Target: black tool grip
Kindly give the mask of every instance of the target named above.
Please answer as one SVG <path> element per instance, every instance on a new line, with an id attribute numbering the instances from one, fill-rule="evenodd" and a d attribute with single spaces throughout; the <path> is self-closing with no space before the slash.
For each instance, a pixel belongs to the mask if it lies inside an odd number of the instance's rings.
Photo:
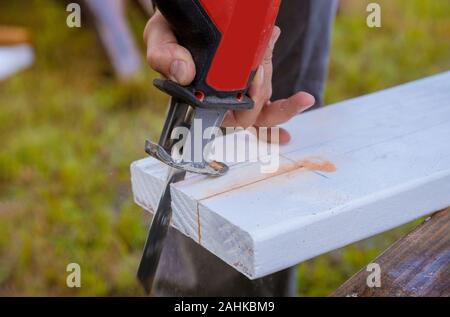
<path id="1" fill-rule="evenodd" d="M 154 81 L 155 86 L 167 93 L 194 106 L 209 108 L 242 109 L 248 109 L 253 107 L 253 101 L 246 94 L 247 88 L 241 90 L 227 91 L 220 91 L 208 85 L 207 80 L 208 73 L 216 52 L 221 40 L 221 34 L 198 0 L 154 0 L 155 4 L 162 14 L 170 24 L 177 38 L 179 44 L 187 48 L 190 52 L 193 58 L 196 68 L 196 75 L 194 80 L 191 85 L 185 87 L 171 81 L 158 79 Z"/>

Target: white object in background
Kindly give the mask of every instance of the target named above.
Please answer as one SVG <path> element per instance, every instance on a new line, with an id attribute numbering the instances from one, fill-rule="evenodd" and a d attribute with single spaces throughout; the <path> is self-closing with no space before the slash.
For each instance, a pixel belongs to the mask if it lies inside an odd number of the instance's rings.
<path id="1" fill-rule="evenodd" d="M 173 226 L 248 277 L 254 279 L 279 271 L 316 256 L 393 228 L 435 211 L 450 206 L 450 72 L 442 74 L 344 102 L 300 115 L 284 126 L 294 136 L 291 144 L 281 147 L 281 171 L 272 175 L 261 174 L 257 162 L 232 165 L 228 174 L 220 178 L 211 178 L 189 175 L 185 181 L 172 185 Z M 161 193 L 167 167 L 148 157 L 131 165 L 133 191 L 136 203 L 150 211 L 155 208 Z M 313 162 L 316 157 L 322 158 L 322 162 Z"/>
<path id="2" fill-rule="evenodd" d="M 3 80 L 9 77 L 15 73 L 28 67 L 34 62 L 34 55 L 33 48 L 28 44 L 19 44 L 21 45 L 4 46 L 0 46 L 0 80 Z"/>

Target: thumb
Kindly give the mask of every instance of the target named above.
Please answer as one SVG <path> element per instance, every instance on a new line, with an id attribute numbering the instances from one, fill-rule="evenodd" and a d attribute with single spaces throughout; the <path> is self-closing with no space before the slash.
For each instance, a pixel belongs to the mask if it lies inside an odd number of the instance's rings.
<path id="1" fill-rule="evenodd" d="M 153 69 L 169 79 L 182 85 L 187 85 L 191 83 L 195 76 L 195 65 L 192 56 L 188 50 L 178 44 L 175 36 L 168 23 L 162 15 L 158 12 L 150 20 L 147 25 L 144 32 L 144 39 L 147 45 L 147 60 L 149 64 Z"/>

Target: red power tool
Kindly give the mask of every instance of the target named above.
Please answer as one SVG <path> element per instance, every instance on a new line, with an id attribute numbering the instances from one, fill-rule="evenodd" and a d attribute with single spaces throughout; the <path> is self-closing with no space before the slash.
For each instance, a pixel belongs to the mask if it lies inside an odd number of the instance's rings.
<path id="1" fill-rule="evenodd" d="M 182 86 L 169 80 L 155 80 L 154 85 L 172 97 L 164 128 L 158 144 L 146 141 L 146 153 L 163 162 L 171 167 L 165 187 L 151 225 L 138 272 L 138 277 L 147 292 L 150 293 L 172 214 L 170 191 L 170 184 L 183 180 L 187 172 L 216 176 L 224 175 L 228 169 L 224 163 L 208 162 L 203 153 L 214 137 L 213 128 L 220 128 L 227 111 L 239 109 L 251 109 L 254 103 L 247 95 L 249 86 L 261 62 L 271 36 L 281 0 L 154 0 L 155 4 L 170 24 L 180 44 L 187 48 L 192 55 L 196 66 L 196 77 L 190 86 Z M 190 140 L 200 137 L 200 157 L 196 157 L 195 141 L 188 141 L 180 145 L 180 140 L 173 137 L 177 128 L 190 129 Z M 183 154 L 178 160 L 173 158 L 175 150 Z M 184 154 L 190 150 L 189 158 Z"/>

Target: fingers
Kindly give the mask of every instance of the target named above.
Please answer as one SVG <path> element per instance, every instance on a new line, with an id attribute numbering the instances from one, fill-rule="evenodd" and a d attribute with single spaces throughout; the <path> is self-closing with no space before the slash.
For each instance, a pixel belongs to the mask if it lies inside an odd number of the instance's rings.
<path id="1" fill-rule="evenodd" d="M 269 143 L 278 144 L 283 145 L 289 143 L 291 139 L 291 137 L 288 131 L 284 129 L 279 127 L 275 127 L 274 129 L 278 129 L 278 133 L 275 135 L 272 134 L 272 129 L 274 128 L 270 128 L 263 132 L 262 131 L 260 127 L 255 127 L 256 134 L 259 140 Z"/>
<path id="2" fill-rule="evenodd" d="M 267 101 L 270 100 L 272 93 L 272 78 L 273 70 L 272 59 L 274 47 L 281 33 L 280 28 L 275 27 L 262 63 L 259 67 L 249 91 L 249 95 L 253 100 L 255 105 L 253 109 L 249 110 L 235 111 L 235 119 L 240 126 L 245 128 L 253 126 L 260 112 Z"/>
<path id="3" fill-rule="evenodd" d="M 144 40 L 147 46 L 147 60 L 152 69 L 160 73 L 171 80 L 183 85 L 187 85 L 191 83 L 195 76 L 195 65 L 192 56 L 188 50 L 178 44 L 175 36 L 168 23 L 158 10 L 149 21 L 144 32 Z"/>
<path id="4" fill-rule="evenodd" d="M 275 101 L 275 102 L 266 104 L 260 113 L 259 117 L 257 118 L 256 125 L 266 127 L 270 127 L 278 125 L 284 123 L 288 121 L 293 117 L 302 112 L 313 106 L 315 102 L 315 100 L 313 96 L 305 92 L 300 92 L 287 99 Z"/>
<path id="5" fill-rule="evenodd" d="M 267 103 L 264 107 L 255 123 L 258 138 L 269 143 L 278 143 L 282 145 L 289 143 L 291 139 L 289 132 L 282 128 L 279 128 L 278 138 L 273 139 L 271 128 L 267 130 L 267 135 L 263 134 L 259 134 L 259 127 L 270 128 L 286 122 L 296 115 L 304 111 L 313 106 L 315 102 L 315 98 L 311 95 L 305 92 L 300 92 L 289 98 L 271 103 Z M 229 111 L 226 116 L 223 125 L 225 127 L 235 127 L 239 126 L 233 111 Z"/>
<path id="6" fill-rule="evenodd" d="M 232 111 L 228 111 L 226 115 L 222 124 L 222 127 L 239 127 L 239 125 L 234 115 L 234 112 Z"/>
<path id="7" fill-rule="evenodd" d="M 289 143 L 291 139 L 291 137 L 290 133 L 286 130 L 282 128 L 279 128 L 279 144 L 282 145 Z M 268 142 L 272 142 L 271 138 Z"/>
<path id="8" fill-rule="evenodd" d="M 250 110 L 238 110 L 234 112 L 234 117 L 240 127 L 247 128 L 253 126 L 259 113 L 264 105 L 263 101 L 265 93 L 266 86 L 265 81 L 265 70 L 266 68 L 261 65 L 258 70 L 255 76 L 251 87 L 249 91 L 249 95 L 254 102 L 254 107 Z"/>
<path id="9" fill-rule="evenodd" d="M 274 48 L 281 34 L 281 29 L 277 26 L 275 26 L 273 31 L 271 39 L 269 42 L 269 44 L 264 57 L 263 63 L 272 62 Z"/>

